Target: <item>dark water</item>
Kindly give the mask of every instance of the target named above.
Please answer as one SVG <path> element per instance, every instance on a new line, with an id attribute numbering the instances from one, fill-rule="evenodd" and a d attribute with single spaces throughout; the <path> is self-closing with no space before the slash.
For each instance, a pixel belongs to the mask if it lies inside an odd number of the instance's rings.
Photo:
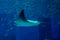
<path id="1" fill-rule="evenodd" d="M 0 0 L 0 40 L 60 40 L 60 0 Z M 22 28 L 17 27 L 14 23 L 15 20 L 17 20 L 18 16 L 20 13 L 23 8 L 25 11 L 25 13 L 24 13 L 26 17 L 26 19 L 35 20 L 39 20 L 41 23 L 42 21 L 42 23 L 36 26 L 32 27 L 20 27 Z"/>

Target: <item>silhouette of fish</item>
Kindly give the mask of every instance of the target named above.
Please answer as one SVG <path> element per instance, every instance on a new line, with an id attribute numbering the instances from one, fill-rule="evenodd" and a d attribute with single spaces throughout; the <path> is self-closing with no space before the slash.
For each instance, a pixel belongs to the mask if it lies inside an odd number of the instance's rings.
<path id="1" fill-rule="evenodd" d="M 24 14 L 24 10 L 22 10 L 19 15 L 18 20 L 15 21 L 15 24 L 18 26 L 29 26 L 38 25 L 40 23 L 38 21 L 28 20 L 26 19 Z"/>
<path id="2" fill-rule="evenodd" d="M 27 21 L 24 14 L 24 10 L 22 10 L 19 15 L 19 19 L 24 20 L 22 21 Z"/>

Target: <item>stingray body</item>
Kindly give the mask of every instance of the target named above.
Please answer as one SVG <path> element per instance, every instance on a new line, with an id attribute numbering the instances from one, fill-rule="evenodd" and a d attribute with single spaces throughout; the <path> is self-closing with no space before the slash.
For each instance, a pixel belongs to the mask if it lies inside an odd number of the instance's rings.
<path id="1" fill-rule="evenodd" d="M 18 26 L 34 26 L 40 24 L 40 22 L 39 21 L 27 20 L 26 19 L 24 15 L 24 10 L 22 10 L 17 20 L 15 21 L 14 21 L 17 27 Z"/>

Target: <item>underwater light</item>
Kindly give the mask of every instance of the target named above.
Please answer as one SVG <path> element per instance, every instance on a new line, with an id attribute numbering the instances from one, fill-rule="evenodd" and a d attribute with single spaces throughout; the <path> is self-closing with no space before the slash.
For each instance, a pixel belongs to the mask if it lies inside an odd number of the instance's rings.
<path id="1" fill-rule="evenodd" d="M 35 23 L 40 23 L 38 21 L 28 20 L 27 19 L 28 22 Z"/>
<path id="2" fill-rule="evenodd" d="M 28 20 L 26 23 L 24 20 L 17 20 L 15 21 L 14 21 L 16 26 L 35 26 L 39 24 L 41 23 L 37 21 Z"/>

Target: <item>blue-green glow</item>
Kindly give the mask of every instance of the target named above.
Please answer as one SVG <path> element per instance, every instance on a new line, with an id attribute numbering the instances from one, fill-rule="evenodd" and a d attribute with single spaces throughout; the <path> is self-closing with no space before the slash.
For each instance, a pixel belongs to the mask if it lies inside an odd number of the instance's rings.
<path id="1" fill-rule="evenodd" d="M 28 22 L 35 23 L 40 23 L 38 21 L 28 20 L 27 19 Z"/>
<path id="2" fill-rule="evenodd" d="M 27 22 L 22 20 L 17 20 L 13 22 L 16 24 L 15 25 L 20 27 L 21 26 L 27 27 L 27 26 L 31 27 L 29 26 L 36 26 L 40 24 L 40 22 L 39 21 L 27 20 Z"/>

